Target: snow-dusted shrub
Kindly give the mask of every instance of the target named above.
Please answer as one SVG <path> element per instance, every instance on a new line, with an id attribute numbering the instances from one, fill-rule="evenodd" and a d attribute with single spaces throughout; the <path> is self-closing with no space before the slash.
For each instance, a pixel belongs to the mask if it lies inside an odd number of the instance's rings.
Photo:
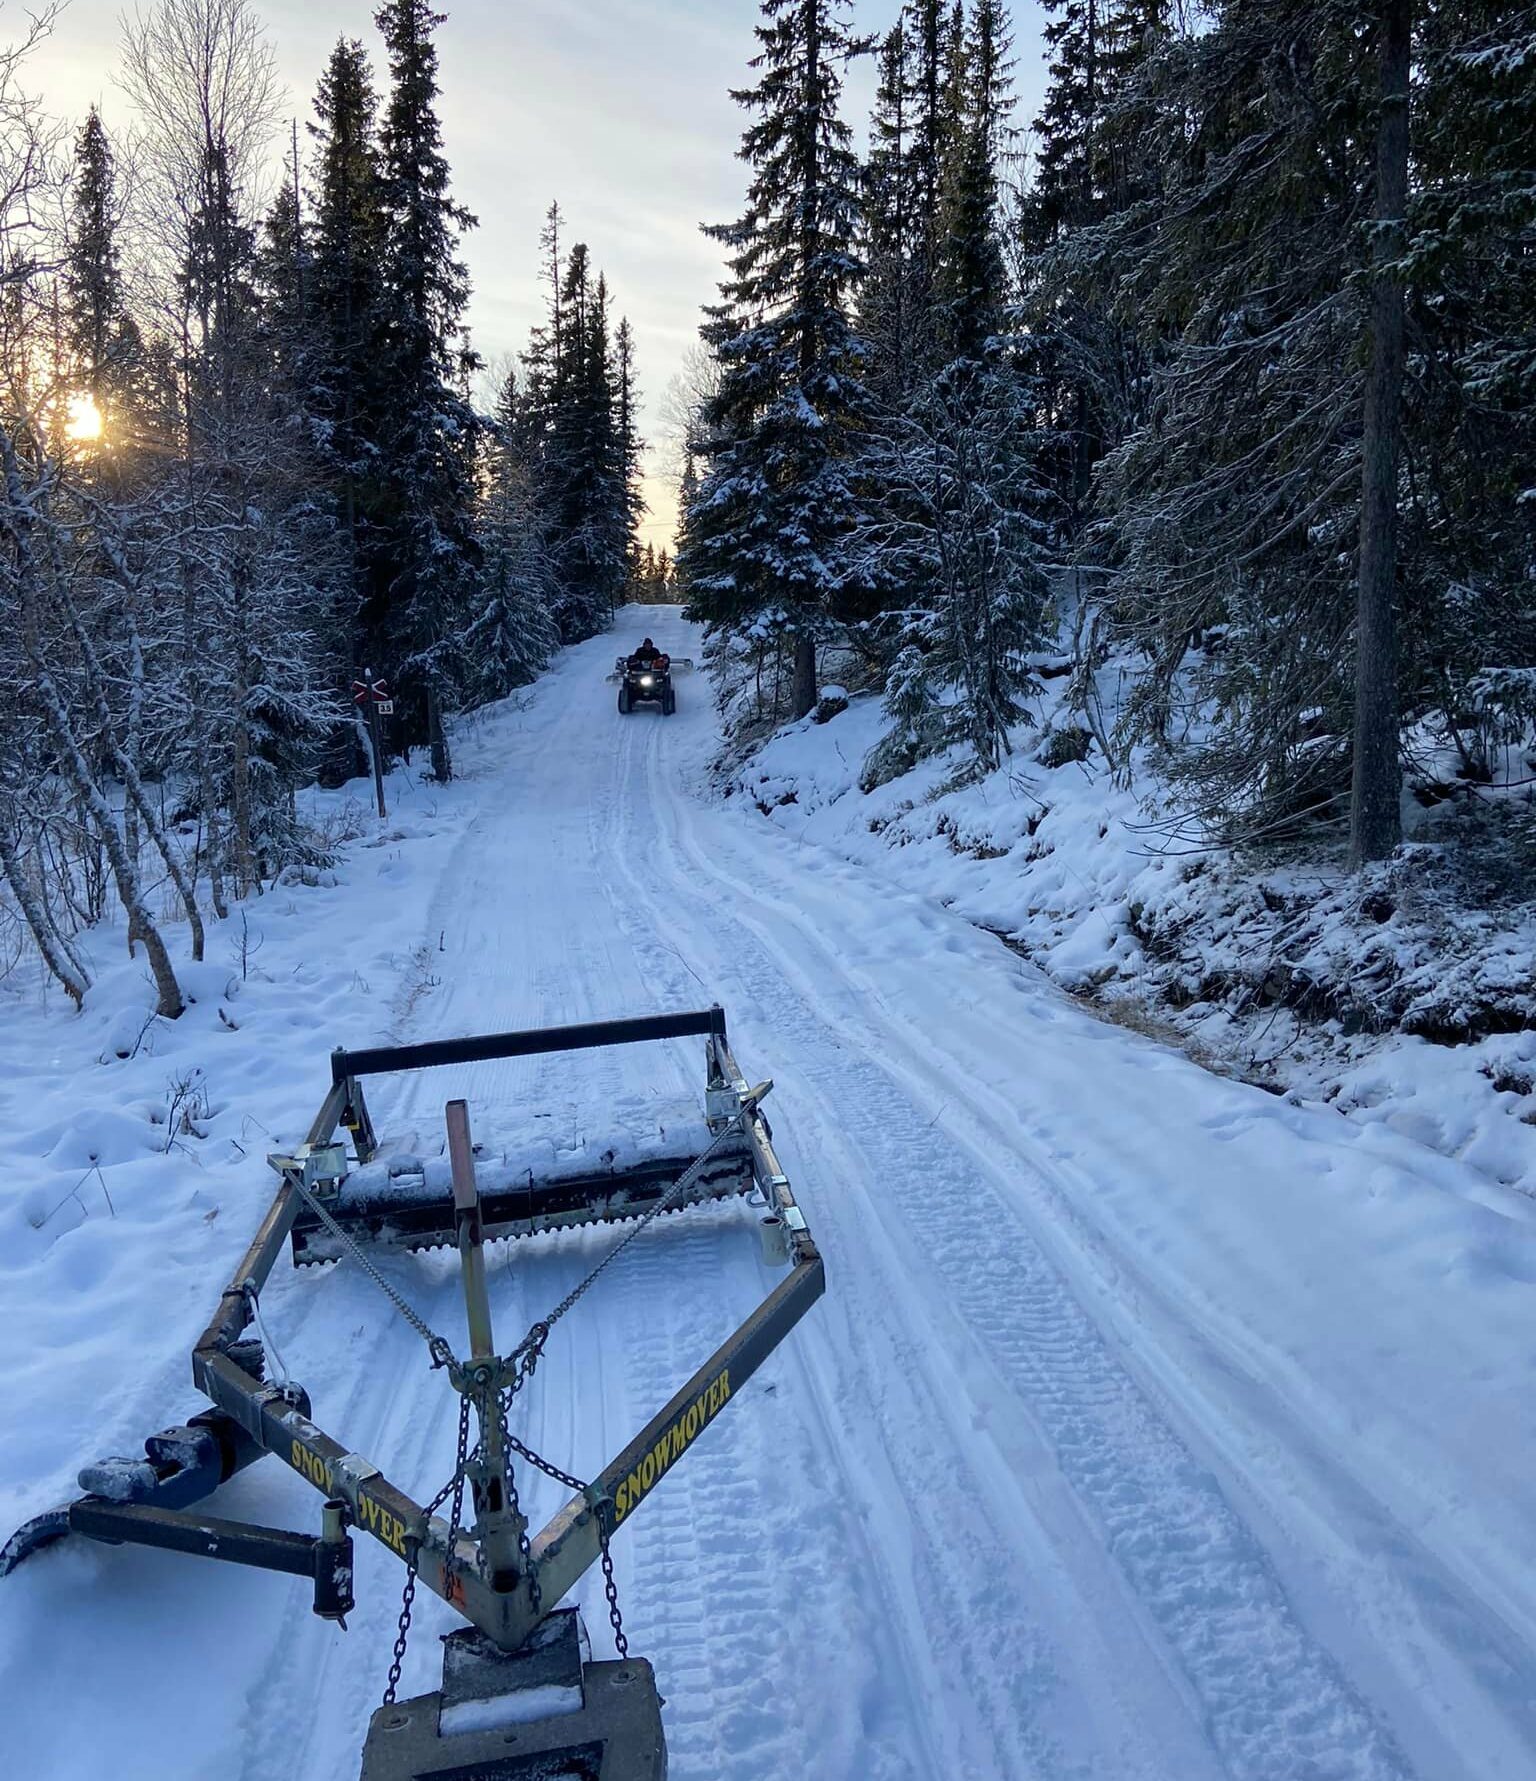
<path id="1" fill-rule="evenodd" d="M 1086 760 L 1093 746 L 1093 734 L 1081 725 L 1069 723 L 1052 729 L 1045 738 L 1035 758 L 1046 768 L 1054 769 Z"/>

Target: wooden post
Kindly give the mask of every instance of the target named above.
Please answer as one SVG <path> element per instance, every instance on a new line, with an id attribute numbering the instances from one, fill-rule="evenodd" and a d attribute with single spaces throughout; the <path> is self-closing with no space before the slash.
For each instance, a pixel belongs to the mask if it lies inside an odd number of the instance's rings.
<path id="1" fill-rule="evenodd" d="M 382 743 L 379 707 L 379 692 L 372 668 L 368 667 L 363 670 L 362 682 L 354 681 L 354 696 L 366 711 L 375 786 L 378 817 L 382 820 L 387 817 L 382 762 Z"/>
<path id="2" fill-rule="evenodd" d="M 378 814 L 381 820 L 387 818 L 382 762 L 382 750 L 381 727 L 378 709 L 378 701 L 372 696 L 371 689 L 368 701 L 369 727 L 372 746 L 373 766 Z"/>

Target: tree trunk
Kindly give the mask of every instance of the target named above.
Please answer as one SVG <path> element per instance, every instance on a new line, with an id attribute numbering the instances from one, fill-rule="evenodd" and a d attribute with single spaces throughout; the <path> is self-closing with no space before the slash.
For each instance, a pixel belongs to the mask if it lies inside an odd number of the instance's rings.
<path id="1" fill-rule="evenodd" d="M 443 784 L 452 779 L 451 757 L 443 725 L 440 699 L 435 681 L 429 681 L 427 689 L 428 726 L 431 761 L 434 778 Z"/>
<path id="2" fill-rule="evenodd" d="M 243 900 L 255 888 L 259 888 L 259 878 L 253 843 L 249 734 L 244 711 L 247 689 L 243 658 L 232 691 L 233 718 L 230 787 L 232 853 L 236 899 Z"/>
<path id="3" fill-rule="evenodd" d="M 0 874 L 9 888 L 48 969 L 79 1009 L 89 985 L 88 977 L 60 942 L 51 919 L 36 889 L 27 877 L 17 853 L 8 823 L 0 819 Z"/>
<path id="4" fill-rule="evenodd" d="M 34 658 L 35 685 L 60 754 L 60 766 L 90 811 L 104 845 L 125 912 L 144 944 L 157 988 L 157 1013 L 174 1020 L 183 1012 L 183 999 L 164 943 L 143 900 L 140 883 L 126 855 L 111 807 L 91 777 L 89 767 L 77 743 L 68 713 L 50 676 Z"/>
<path id="5" fill-rule="evenodd" d="M 1364 474 L 1357 617 L 1357 652 L 1350 852 L 1354 867 L 1389 855 L 1401 839 L 1400 717 L 1397 682 L 1397 490 L 1404 355 L 1404 294 L 1392 262 L 1402 249 L 1407 198 L 1412 0 L 1382 0 L 1379 8 L 1381 104 L 1378 138 L 1376 265 L 1371 288 L 1370 349 L 1364 412 Z"/>
<path id="6" fill-rule="evenodd" d="M 15 584 L 22 621 L 23 642 L 35 692 L 59 754 L 58 766 L 88 813 L 105 849 L 118 892 L 129 921 L 144 942 L 157 989 L 157 1013 L 178 1019 L 185 1005 L 168 953 L 144 902 L 140 883 L 125 851 L 114 813 L 98 785 L 79 743 L 68 709 L 45 665 L 41 652 L 40 573 L 35 541 L 37 509 L 25 490 L 13 441 L 8 434 L 0 433 L 0 460 L 4 469 L 10 537 L 14 552 Z"/>
<path id="7" fill-rule="evenodd" d="M 231 753 L 230 768 L 230 827 L 236 898 L 242 900 L 260 886 L 260 874 L 255 854 L 250 757 L 250 735 L 247 702 L 250 685 L 248 540 L 244 520 L 229 571 L 230 610 L 228 621 L 234 664 L 234 682 L 230 694 Z M 237 484 L 242 513 L 249 513 L 249 502 L 243 484 Z"/>
<path id="8" fill-rule="evenodd" d="M 106 679 L 94 647 L 71 598 L 66 601 L 67 614 L 103 738 L 107 740 L 125 789 L 124 824 L 130 862 L 137 875 L 139 822 L 148 833 L 176 889 L 188 918 L 194 962 L 204 960 L 205 934 L 194 888 L 173 848 L 163 823 L 146 793 L 138 767 L 139 734 L 144 682 L 144 656 L 137 618 L 139 587 L 116 543 L 103 539 L 102 559 L 129 601 L 128 621 L 131 655 L 131 680 L 128 725 L 125 741 L 117 742 L 105 691 Z M 139 937 L 130 917 L 129 932 L 130 951 Z"/>
<path id="9" fill-rule="evenodd" d="M 124 742 L 119 752 L 124 759 L 135 760 L 137 755 L 140 705 L 139 696 L 142 683 L 142 663 L 135 644 L 134 676 Z M 124 842 L 130 863 L 137 873 L 142 852 L 137 808 L 131 796 L 125 796 L 124 813 Z M 130 918 L 126 938 L 130 958 L 134 956 L 139 937 Z"/>
<path id="10" fill-rule="evenodd" d="M 815 640 L 811 636 L 800 634 L 795 637 L 795 649 L 792 684 L 792 717 L 797 719 L 806 716 L 816 704 L 817 693 Z"/>

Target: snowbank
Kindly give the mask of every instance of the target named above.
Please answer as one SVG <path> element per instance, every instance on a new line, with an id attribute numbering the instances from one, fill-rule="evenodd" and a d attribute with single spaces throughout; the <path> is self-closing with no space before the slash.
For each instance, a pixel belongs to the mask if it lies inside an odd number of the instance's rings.
<path id="1" fill-rule="evenodd" d="M 1205 1064 L 1304 1102 L 1324 1103 L 1357 1121 L 1384 1125 L 1477 1168 L 1494 1183 L 1536 1193 L 1536 908 L 1511 896 L 1518 861 L 1500 861 L 1497 819 L 1439 812 L 1437 823 L 1484 821 L 1482 883 L 1472 878 L 1462 850 L 1439 847 L 1430 835 L 1360 880 L 1336 864 L 1257 864 L 1172 841 L 1147 813 L 1156 785 L 1144 758 L 1130 787 L 1113 780 L 1093 750 L 1085 761 L 1059 682 L 1047 687 L 1039 723 L 1016 732 L 1013 753 L 993 775 L 967 779 L 958 757 L 938 757 L 866 793 L 860 769 L 886 724 L 875 696 L 780 729 L 750 759 L 726 769 L 724 794 L 751 804 L 779 829 L 879 872 L 996 934 L 1065 987 L 1117 1020 L 1180 1044 Z"/>

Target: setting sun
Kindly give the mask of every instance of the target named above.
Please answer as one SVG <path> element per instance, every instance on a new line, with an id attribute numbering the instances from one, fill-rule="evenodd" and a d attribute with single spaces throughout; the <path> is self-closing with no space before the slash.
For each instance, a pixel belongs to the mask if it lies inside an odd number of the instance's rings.
<path id="1" fill-rule="evenodd" d="M 71 395 L 67 401 L 67 418 L 65 428 L 65 437 L 78 442 L 89 442 L 98 440 L 103 432 L 103 416 L 92 395 L 87 392 Z"/>

